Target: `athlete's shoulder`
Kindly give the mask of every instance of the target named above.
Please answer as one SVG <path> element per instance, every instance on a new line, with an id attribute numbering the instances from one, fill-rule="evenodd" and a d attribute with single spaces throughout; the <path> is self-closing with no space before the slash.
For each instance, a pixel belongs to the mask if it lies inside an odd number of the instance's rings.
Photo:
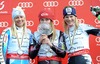
<path id="1" fill-rule="evenodd" d="M 2 32 L 2 34 L 7 32 L 8 31 L 12 30 L 11 29 L 11 27 L 9 27 L 5 28 Z"/>

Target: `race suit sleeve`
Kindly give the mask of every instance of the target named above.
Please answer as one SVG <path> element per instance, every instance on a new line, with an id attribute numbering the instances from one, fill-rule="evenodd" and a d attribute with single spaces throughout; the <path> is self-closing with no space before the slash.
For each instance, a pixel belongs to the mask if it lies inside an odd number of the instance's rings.
<path id="1" fill-rule="evenodd" d="M 90 25 L 86 24 L 80 24 L 80 27 L 85 31 L 87 31 L 85 32 L 89 35 L 90 34 L 97 36 L 100 36 L 100 29 Z"/>
<path id="2" fill-rule="evenodd" d="M 87 24 L 83 24 L 85 25 L 83 26 L 85 30 L 87 33 L 87 34 L 91 34 L 96 36 L 100 36 L 100 29 L 99 29 Z"/>
<path id="3" fill-rule="evenodd" d="M 33 38 L 33 44 L 30 45 L 29 50 L 30 50 L 29 53 L 29 57 L 32 59 L 34 59 L 37 55 L 41 45 L 41 43 L 37 43 L 34 38 L 34 35 Z"/>
<path id="4" fill-rule="evenodd" d="M 66 55 L 66 51 L 65 51 L 67 48 L 65 43 L 66 43 L 64 35 L 65 34 L 61 31 L 60 30 L 59 37 L 59 45 L 61 46 L 58 47 L 53 44 L 53 46 L 51 48 L 58 56 L 64 58 Z"/>
<path id="5" fill-rule="evenodd" d="M 2 44 L 2 52 L 5 62 L 6 60 L 6 55 L 8 44 L 10 40 L 10 30 L 6 29 L 4 30 L 3 31 L 1 35 L 1 39 L 0 37 Z"/>
<path id="6" fill-rule="evenodd" d="M 92 29 L 90 30 L 86 30 L 87 33 L 90 34 L 97 36 L 100 36 L 100 29 Z"/>
<path id="7" fill-rule="evenodd" d="M 35 45 L 34 44 L 30 46 L 29 57 L 32 59 L 34 59 L 37 55 L 41 45 L 41 43 Z"/>
<path id="8" fill-rule="evenodd" d="M 66 55 L 66 51 L 64 51 L 64 50 L 59 48 L 54 45 L 50 48 L 58 55 L 58 56 L 64 58 Z"/>

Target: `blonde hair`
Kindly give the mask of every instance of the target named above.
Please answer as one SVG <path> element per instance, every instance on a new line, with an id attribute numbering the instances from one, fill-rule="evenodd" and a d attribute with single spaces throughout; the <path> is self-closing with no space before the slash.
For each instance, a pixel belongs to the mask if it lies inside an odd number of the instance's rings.
<path id="1" fill-rule="evenodd" d="M 12 21 L 13 19 L 13 23 L 11 27 L 11 31 L 13 36 L 17 36 L 17 32 L 15 22 L 13 18 Z M 25 19 L 24 23 L 25 22 L 23 26 L 23 33 L 26 34 L 26 27 L 27 29 L 26 24 L 26 17 Z"/>
<path id="2" fill-rule="evenodd" d="M 52 41 L 54 41 L 56 36 L 56 30 L 54 26 L 53 21 L 51 21 L 50 24 L 53 32 Z"/>
<path id="3" fill-rule="evenodd" d="M 68 33 L 68 25 L 64 20 L 64 31 L 67 35 Z M 77 17 L 75 17 L 75 29 L 77 29 L 79 24 Z"/>

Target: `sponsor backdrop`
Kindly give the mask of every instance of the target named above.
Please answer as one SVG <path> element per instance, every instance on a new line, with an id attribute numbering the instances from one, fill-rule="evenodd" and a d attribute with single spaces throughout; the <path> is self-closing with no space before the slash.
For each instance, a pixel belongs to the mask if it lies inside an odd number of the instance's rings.
<path id="1" fill-rule="evenodd" d="M 38 17 L 38 13 L 44 8 L 51 8 L 53 11 L 55 15 L 54 24 L 56 28 L 62 30 L 63 32 L 63 16 L 62 11 L 65 6 L 70 5 L 75 7 L 77 11 L 77 15 L 79 22 L 83 23 L 87 23 L 94 26 L 98 28 L 100 28 L 100 21 L 98 21 L 96 17 L 92 15 L 91 11 L 90 10 L 90 6 L 98 6 L 96 5 L 100 6 L 100 0 L 0 0 L 0 33 L 1 35 L 2 30 L 6 28 L 11 26 L 12 22 L 12 16 L 11 18 L 12 9 L 17 6 L 17 5 L 22 7 L 24 9 L 26 16 L 27 20 L 27 24 L 28 28 L 30 28 L 32 31 L 33 32 L 38 29 L 37 28 L 39 22 Z M 90 35 L 90 49 L 91 47 L 90 53 L 92 57 L 93 61 L 94 64 L 100 64 L 100 37 L 97 37 Z M 62 59 L 62 63 L 65 64 L 67 64 L 67 55 L 66 58 Z M 37 58 L 33 60 L 33 64 L 37 64 L 36 59 L 37 61 Z"/>

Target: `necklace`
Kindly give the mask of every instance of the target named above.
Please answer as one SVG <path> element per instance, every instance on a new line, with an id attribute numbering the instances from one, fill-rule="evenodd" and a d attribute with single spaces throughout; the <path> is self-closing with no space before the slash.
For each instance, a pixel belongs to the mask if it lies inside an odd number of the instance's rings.
<path id="1" fill-rule="evenodd" d="M 74 32 L 72 33 L 74 33 L 71 40 L 71 37 L 69 29 L 68 30 L 68 35 L 71 47 L 70 47 L 69 51 L 73 48 L 73 44 L 76 31 L 76 28 L 74 28 Z"/>
<path id="2" fill-rule="evenodd" d="M 22 55 L 23 54 L 23 50 L 21 48 L 23 42 L 24 34 L 24 32 L 21 39 L 21 41 L 19 41 L 18 34 L 16 32 L 18 44 L 19 49 L 17 50 L 17 54 Z"/>

